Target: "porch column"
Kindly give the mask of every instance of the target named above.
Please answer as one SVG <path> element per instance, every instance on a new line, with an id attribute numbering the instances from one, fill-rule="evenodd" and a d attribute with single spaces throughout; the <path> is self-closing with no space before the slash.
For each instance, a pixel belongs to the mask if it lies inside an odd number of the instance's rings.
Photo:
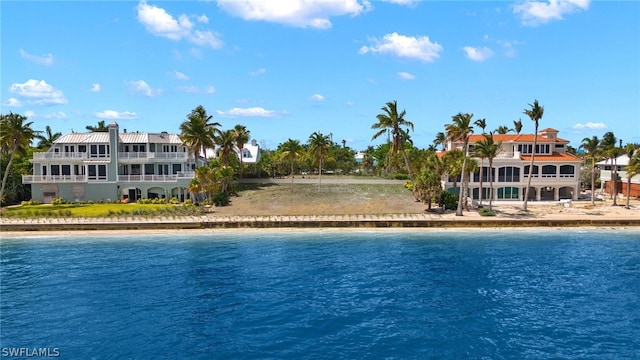
<path id="1" fill-rule="evenodd" d="M 557 187 L 554 187 L 554 201 L 558 201 L 560 200 L 559 197 L 559 187 L 555 186 Z"/>
<path id="2" fill-rule="evenodd" d="M 534 187 L 536 194 L 536 201 L 540 201 L 541 199 L 541 188 Z"/>

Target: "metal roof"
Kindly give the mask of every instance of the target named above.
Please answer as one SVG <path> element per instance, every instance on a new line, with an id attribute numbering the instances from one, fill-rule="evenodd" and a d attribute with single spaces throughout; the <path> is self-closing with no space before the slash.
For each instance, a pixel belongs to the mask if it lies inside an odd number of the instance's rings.
<path id="1" fill-rule="evenodd" d="M 183 144 L 177 134 L 161 133 L 139 133 L 119 133 L 119 142 L 122 144 L 145 144 L 150 143 L 173 144 Z M 55 141 L 56 144 L 82 144 L 86 143 L 101 144 L 109 144 L 109 132 L 92 132 L 90 133 L 69 133 L 62 136 Z"/>

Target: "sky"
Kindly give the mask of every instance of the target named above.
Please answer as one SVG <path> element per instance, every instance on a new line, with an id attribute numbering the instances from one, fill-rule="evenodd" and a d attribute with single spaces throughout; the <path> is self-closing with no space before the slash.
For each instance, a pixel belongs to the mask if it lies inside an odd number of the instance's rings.
<path id="1" fill-rule="evenodd" d="M 625 143 L 640 143 L 640 1 L 549 0 L 545 1 L 278 0 L 158 1 L 0 1 L 0 111 L 24 114 L 38 131 L 49 125 L 55 133 L 84 132 L 87 125 L 116 122 L 127 131 L 179 133 L 179 127 L 191 110 L 201 104 L 224 131 L 242 123 L 260 145 L 271 149 L 290 138 L 305 143 L 316 130 L 358 151 L 387 141 L 385 136 L 372 141 L 376 117 L 387 102 L 395 101 L 415 127 L 410 134 L 415 146 L 426 149 L 456 113 L 473 113 L 473 120 L 485 118 L 488 132 L 502 125 L 513 128 L 513 120 L 523 120 L 523 133 L 534 133 L 534 123 L 523 112 L 536 99 L 545 110 L 539 129 L 553 127 L 577 149 L 583 138 L 611 131 Z"/>

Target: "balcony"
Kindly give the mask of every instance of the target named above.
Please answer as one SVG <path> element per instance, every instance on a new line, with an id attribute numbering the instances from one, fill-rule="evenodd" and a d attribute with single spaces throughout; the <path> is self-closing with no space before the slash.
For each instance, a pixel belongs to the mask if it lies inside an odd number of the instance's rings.
<path id="1" fill-rule="evenodd" d="M 88 179 L 86 175 L 23 175 L 22 180 L 23 184 L 46 183 L 74 183 L 87 182 Z"/>
<path id="2" fill-rule="evenodd" d="M 193 179 L 195 174 L 192 172 L 178 172 L 177 174 L 169 175 L 118 175 L 118 181 L 121 182 L 176 182 L 179 180 L 185 179 L 188 180 Z"/>
<path id="3" fill-rule="evenodd" d="M 118 157 L 119 161 L 128 162 L 136 162 L 159 161 L 178 161 L 183 162 L 188 159 L 188 153 L 167 153 L 145 152 L 119 152 Z"/>
<path id="4" fill-rule="evenodd" d="M 88 158 L 88 153 L 84 152 L 34 152 L 33 155 L 33 160 L 41 161 L 46 160 L 62 160 L 66 161 L 75 160 L 83 160 Z"/>

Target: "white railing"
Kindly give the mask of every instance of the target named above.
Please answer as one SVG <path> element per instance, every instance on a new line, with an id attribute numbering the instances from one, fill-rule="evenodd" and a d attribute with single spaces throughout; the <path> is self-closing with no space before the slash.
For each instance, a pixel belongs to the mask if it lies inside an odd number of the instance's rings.
<path id="1" fill-rule="evenodd" d="M 155 159 L 158 160 L 185 160 L 189 157 L 187 153 L 167 153 L 145 152 L 119 152 L 118 155 L 119 160 Z"/>
<path id="2" fill-rule="evenodd" d="M 66 183 L 87 182 L 88 178 L 84 175 L 22 175 L 22 181 L 24 184 L 35 183 Z"/>
<path id="3" fill-rule="evenodd" d="M 33 153 L 33 160 L 51 160 L 55 159 L 68 160 L 73 160 L 75 159 L 80 160 L 88 158 L 88 153 L 84 152 L 77 152 L 79 153 L 73 152 L 37 152 Z"/>
<path id="4" fill-rule="evenodd" d="M 175 182 L 181 179 L 189 179 L 194 177 L 192 176 L 190 177 L 179 174 L 173 175 L 118 175 L 118 181 L 121 182 Z"/>

